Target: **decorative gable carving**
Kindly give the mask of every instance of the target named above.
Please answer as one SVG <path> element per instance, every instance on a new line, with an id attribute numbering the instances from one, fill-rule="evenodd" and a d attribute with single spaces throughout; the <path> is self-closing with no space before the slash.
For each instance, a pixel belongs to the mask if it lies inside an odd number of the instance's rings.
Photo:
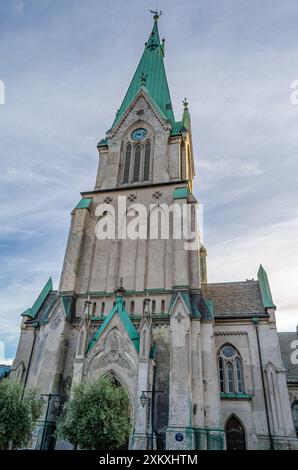
<path id="1" fill-rule="evenodd" d="M 171 130 L 172 126 L 170 122 L 160 113 L 162 113 L 158 108 L 158 107 L 154 102 L 149 96 L 146 91 L 145 87 L 142 87 L 137 95 L 125 112 L 120 120 L 114 128 L 110 129 L 107 133 L 108 139 L 112 139 L 119 130 L 125 125 L 128 118 L 134 109 L 137 108 L 137 112 L 140 108 L 144 108 L 144 102 L 148 106 L 153 115 L 164 130 Z"/>

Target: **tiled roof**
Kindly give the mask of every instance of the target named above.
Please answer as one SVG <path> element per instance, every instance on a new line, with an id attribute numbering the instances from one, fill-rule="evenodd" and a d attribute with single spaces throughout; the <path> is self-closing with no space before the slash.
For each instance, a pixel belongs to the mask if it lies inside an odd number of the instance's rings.
<path id="1" fill-rule="evenodd" d="M 293 348 L 291 345 L 293 341 L 298 340 L 298 336 L 297 332 L 279 332 L 278 335 L 280 346 L 283 363 L 286 370 L 287 380 L 289 382 L 298 383 L 298 364 L 293 364 L 291 360 L 291 356 L 294 351 L 297 347 Z"/>
<path id="2" fill-rule="evenodd" d="M 258 281 L 245 281 L 243 282 L 219 283 L 202 285 L 202 290 L 203 298 L 213 302 L 213 309 L 214 317 L 244 317 L 265 314 L 259 283 Z"/>

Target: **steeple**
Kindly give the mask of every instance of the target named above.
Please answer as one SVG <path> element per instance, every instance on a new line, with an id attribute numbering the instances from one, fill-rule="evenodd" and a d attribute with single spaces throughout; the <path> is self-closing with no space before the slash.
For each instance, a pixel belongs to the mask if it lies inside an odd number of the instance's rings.
<path id="1" fill-rule="evenodd" d="M 140 61 L 128 89 L 123 101 L 116 115 L 112 128 L 116 125 L 139 91 L 143 86 L 164 114 L 171 122 L 174 127 L 175 121 L 166 75 L 164 64 L 164 40 L 160 41 L 158 26 L 158 20 L 162 12 L 152 12 L 154 15 L 154 23 L 153 28 L 148 40 L 145 44 L 145 48 Z"/>

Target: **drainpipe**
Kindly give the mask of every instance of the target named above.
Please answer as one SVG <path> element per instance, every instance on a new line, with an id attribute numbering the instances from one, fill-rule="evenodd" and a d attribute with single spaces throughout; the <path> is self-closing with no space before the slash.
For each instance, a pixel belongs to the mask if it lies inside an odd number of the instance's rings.
<path id="1" fill-rule="evenodd" d="M 153 373 L 152 384 L 152 388 L 151 401 L 152 399 L 151 406 L 152 406 L 151 413 L 151 450 L 154 450 L 154 435 L 155 431 L 154 427 L 155 415 L 155 374 L 156 368 L 154 364 L 153 366 Z"/>
<path id="2" fill-rule="evenodd" d="M 274 446 L 269 417 L 269 411 L 268 404 L 265 387 L 265 382 L 262 358 L 260 343 L 258 326 L 259 322 L 259 318 L 253 316 L 252 321 L 255 327 L 257 340 L 259 357 L 260 366 L 262 383 L 264 398 L 266 414 L 266 417 L 268 429 L 270 444 L 270 450 L 274 450 Z"/>

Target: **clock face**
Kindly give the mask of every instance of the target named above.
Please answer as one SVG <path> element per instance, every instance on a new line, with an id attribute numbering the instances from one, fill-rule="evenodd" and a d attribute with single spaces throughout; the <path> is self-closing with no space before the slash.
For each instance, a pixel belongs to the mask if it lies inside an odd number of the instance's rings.
<path id="1" fill-rule="evenodd" d="M 131 138 L 136 141 L 140 141 L 146 138 L 147 134 L 147 133 L 146 129 L 142 128 L 137 128 L 139 129 L 134 130 L 131 135 Z"/>

